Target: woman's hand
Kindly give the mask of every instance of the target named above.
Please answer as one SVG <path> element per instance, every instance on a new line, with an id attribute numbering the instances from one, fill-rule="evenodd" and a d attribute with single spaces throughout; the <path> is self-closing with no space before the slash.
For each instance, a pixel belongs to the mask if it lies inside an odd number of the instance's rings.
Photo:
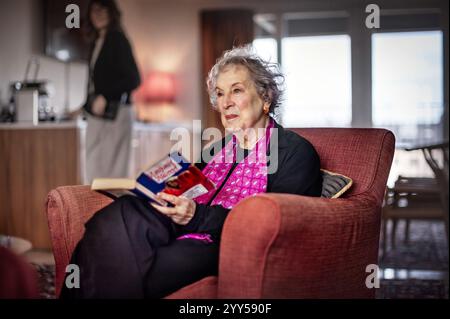
<path id="1" fill-rule="evenodd" d="M 67 118 L 71 120 L 75 120 L 82 112 L 82 108 L 78 108 L 78 109 L 72 111 L 68 113 L 67 114 Z"/>
<path id="2" fill-rule="evenodd" d="M 92 112 L 96 115 L 101 116 L 104 114 L 107 102 L 104 96 L 103 95 L 99 95 L 98 94 L 92 103 Z"/>
<path id="3" fill-rule="evenodd" d="M 151 203 L 154 208 L 163 214 L 169 217 L 177 224 L 182 225 L 186 225 L 193 217 L 195 213 L 196 205 L 195 201 L 181 196 L 178 197 L 173 195 L 162 192 L 157 195 L 159 198 L 171 203 L 175 206 L 173 207 L 166 207 Z"/>

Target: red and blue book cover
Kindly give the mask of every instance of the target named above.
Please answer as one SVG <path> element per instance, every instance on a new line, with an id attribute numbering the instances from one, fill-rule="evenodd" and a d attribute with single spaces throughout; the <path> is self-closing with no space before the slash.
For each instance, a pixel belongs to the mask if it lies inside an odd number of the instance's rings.
<path id="1" fill-rule="evenodd" d="M 95 179 L 92 184 L 91 189 L 112 195 L 116 198 L 122 195 L 131 193 L 164 206 L 169 204 L 157 198 L 156 193 L 163 192 L 177 196 L 182 196 L 192 199 L 204 194 L 215 188 L 215 185 L 195 166 L 190 163 L 178 152 L 173 152 L 146 170 L 140 173 L 137 179 L 116 179 L 112 178 L 108 179 L 102 178 Z"/>

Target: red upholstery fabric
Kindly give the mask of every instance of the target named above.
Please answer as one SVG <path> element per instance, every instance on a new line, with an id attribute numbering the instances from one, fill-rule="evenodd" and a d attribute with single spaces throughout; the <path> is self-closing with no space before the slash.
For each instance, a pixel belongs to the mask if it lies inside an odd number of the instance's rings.
<path id="1" fill-rule="evenodd" d="M 29 264 L 19 256 L 18 256 L 11 251 L 5 248 L 0 246 L 0 299 L 20 299 L 39 298 L 37 279 L 37 274 L 30 264 Z"/>
<path id="2" fill-rule="evenodd" d="M 391 132 L 383 129 L 372 129 L 332 128 L 306 128 L 304 129 L 291 129 L 295 132 L 304 137 L 312 143 L 316 149 L 321 159 L 321 168 L 336 172 L 351 177 L 355 183 L 351 189 L 345 193 L 344 197 L 364 193 L 374 196 L 381 205 L 382 199 L 384 195 L 385 187 L 390 169 L 395 146 L 395 138 Z M 385 184 L 380 188 L 380 183 Z M 386 181 L 382 180 L 386 177 Z"/>
<path id="3" fill-rule="evenodd" d="M 328 199 L 282 194 L 266 194 L 246 199 L 240 203 L 230 212 L 223 229 L 219 265 L 219 276 L 205 278 L 172 294 L 166 298 L 374 298 L 375 291 L 365 287 L 366 265 L 377 263 L 381 206 L 385 188 L 394 152 L 395 139 L 392 133 L 383 129 L 307 128 L 294 130 L 312 143 L 320 155 L 322 168 L 334 171 L 351 177 L 355 184 L 340 199 Z M 112 201 L 108 197 L 89 191 L 87 186 L 58 187 L 49 194 L 47 211 L 56 264 L 56 282 L 59 295 L 65 268 L 76 244 L 82 236 L 84 222 L 98 210 Z"/>
<path id="4" fill-rule="evenodd" d="M 173 293 L 165 298 L 166 299 L 217 299 L 217 277 L 213 276 L 209 276 L 202 279 Z"/>
<path id="5" fill-rule="evenodd" d="M 65 275 L 65 269 L 68 264 L 73 251 L 84 233 L 84 225 L 95 212 L 112 202 L 112 199 L 96 192 L 90 191 L 90 186 L 69 186 L 67 187 L 60 187 L 50 192 L 47 198 L 47 215 L 53 250 L 55 260 L 56 272 L 55 284 L 56 294 L 59 295 Z"/>
<path id="6" fill-rule="evenodd" d="M 227 219 L 221 246 L 218 293 L 218 298 L 332 298 L 373 297 L 374 291 L 365 287 L 366 265 L 377 263 L 380 211 L 369 198 L 347 199 L 322 199 L 291 195 L 278 195 L 268 194 L 244 201 L 235 208 Z"/>

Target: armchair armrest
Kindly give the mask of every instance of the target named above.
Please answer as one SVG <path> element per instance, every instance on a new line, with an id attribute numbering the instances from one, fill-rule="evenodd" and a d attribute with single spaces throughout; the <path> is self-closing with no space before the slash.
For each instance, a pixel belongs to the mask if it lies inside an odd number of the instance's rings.
<path id="1" fill-rule="evenodd" d="M 218 298 L 373 298 L 375 294 L 374 289 L 368 289 L 365 284 L 367 264 L 377 264 L 381 208 L 377 206 L 374 198 L 362 194 L 348 198 L 338 199 L 329 199 L 283 194 L 264 194 L 244 200 L 232 210 L 227 218 L 223 229 L 220 252 L 218 294 Z"/>
<path id="2" fill-rule="evenodd" d="M 49 193 L 47 197 L 47 216 L 55 261 L 56 273 L 55 283 L 56 289 L 56 295 L 59 296 L 65 274 L 65 269 L 69 262 L 73 251 L 84 233 L 84 224 L 99 210 L 113 201 L 111 199 L 97 192 L 90 190 L 90 186 L 66 186 L 59 187 Z"/>

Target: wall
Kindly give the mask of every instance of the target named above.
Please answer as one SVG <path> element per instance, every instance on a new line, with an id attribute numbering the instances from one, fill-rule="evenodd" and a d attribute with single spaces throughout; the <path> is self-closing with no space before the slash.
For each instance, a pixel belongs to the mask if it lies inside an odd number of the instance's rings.
<path id="1" fill-rule="evenodd" d="M 154 115 L 154 119 L 161 120 L 182 121 L 200 117 L 200 90 L 199 75 L 200 61 L 199 52 L 200 44 L 196 6 L 182 5 L 177 5 L 172 1 L 163 2 L 135 0 L 123 0 L 118 2 L 122 10 L 124 27 L 134 47 L 135 56 L 143 79 L 147 72 L 154 70 L 173 72 L 177 81 L 178 89 L 175 106 L 171 108 L 153 108 L 148 111 Z"/>
<path id="2" fill-rule="evenodd" d="M 54 105 L 58 111 L 62 111 L 65 104 L 65 64 L 53 59 L 42 55 L 43 41 L 43 35 L 42 10 L 40 5 L 40 1 L 32 0 L 2 0 L 0 3 L 0 41 L 1 45 L 0 56 L 0 100 L 1 104 L 5 103 L 9 97 L 9 83 L 13 81 L 23 80 L 25 73 L 27 63 L 30 57 L 35 56 L 39 58 L 40 64 L 39 79 L 47 79 L 53 82 L 55 90 L 55 94 L 53 98 Z M 69 98 L 69 106 L 74 108 L 81 104 L 84 98 L 85 90 L 85 80 L 87 72 L 87 68 L 84 64 L 78 63 L 71 63 L 69 66 L 70 83 Z"/>

